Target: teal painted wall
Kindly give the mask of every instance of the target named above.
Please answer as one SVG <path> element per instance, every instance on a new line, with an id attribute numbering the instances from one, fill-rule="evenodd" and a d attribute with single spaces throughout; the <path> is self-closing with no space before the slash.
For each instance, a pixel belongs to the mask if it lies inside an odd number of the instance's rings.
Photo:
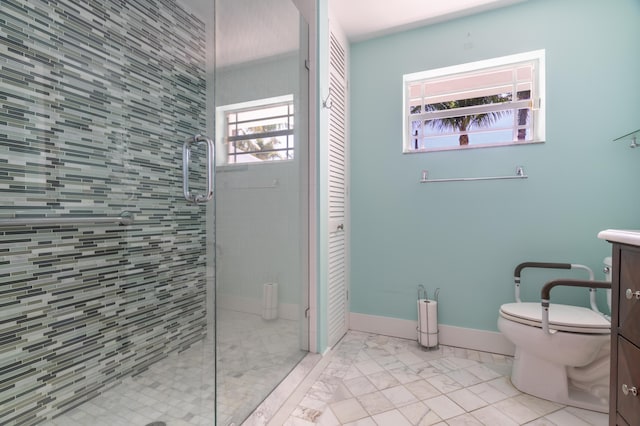
<path id="1" fill-rule="evenodd" d="M 628 148 L 628 142 L 611 142 L 615 138 L 640 127 L 640 48 L 640 2 L 633 0 L 604 1 L 536 0 L 485 13 L 351 45 L 351 312 L 415 320 L 416 285 L 423 284 L 431 293 L 440 286 L 440 323 L 484 330 L 495 330 L 499 305 L 513 300 L 513 269 L 519 262 L 530 260 L 582 263 L 593 268 L 598 279 L 603 279 L 601 259 L 610 253 L 610 245 L 595 236 L 605 228 L 640 228 L 640 151 Z M 402 155 L 402 74 L 528 51 L 546 48 L 547 110 L 546 144 Z M 512 175 L 517 164 L 525 167 L 529 180 L 514 180 L 418 184 L 421 169 L 428 169 L 432 178 Z M 525 297 L 537 299 L 534 289 L 552 276 L 524 273 Z M 563 302 L 588 303 L 587 291 L 554 291 L 552 296 Z"/>

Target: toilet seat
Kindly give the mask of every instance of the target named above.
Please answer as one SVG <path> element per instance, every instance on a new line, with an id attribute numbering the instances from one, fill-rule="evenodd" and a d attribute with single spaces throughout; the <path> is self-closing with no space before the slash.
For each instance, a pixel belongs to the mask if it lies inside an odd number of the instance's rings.
<path id="1" fill-rule="evenodd" d="M 604 316 L 590 309 L 581 307 L 559 304 L 550 304 L 549 311 L 549 329 L 577 333 L 602 334 L 610 334 L 610 330 L 611 324 Z M 542 328 L 542 308 L 540 303 L 530 303 L 508 303 L 501 306 L 500 311 L 500 315 L 506 319 L 530 326 Z"/>

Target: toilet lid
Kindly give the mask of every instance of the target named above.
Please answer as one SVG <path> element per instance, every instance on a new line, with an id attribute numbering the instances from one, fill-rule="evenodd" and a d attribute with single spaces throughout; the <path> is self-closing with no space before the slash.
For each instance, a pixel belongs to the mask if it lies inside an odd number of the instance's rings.
<path id="1" fill-rule="evenodd" d="M 587 308 L 560 304 L 550 304 L 549 311 L 549 327 L 553 329 L 571 332 L 582 333 L 589 333 L 606 334 L 610 333 L 611 324 L 603 315 Z M 500 315 L 507 319 L 524 324 L 541 328 L 542 312 L 542 308 L 540 303 L 510 303 L 502 305 L 500 309 Z"/>

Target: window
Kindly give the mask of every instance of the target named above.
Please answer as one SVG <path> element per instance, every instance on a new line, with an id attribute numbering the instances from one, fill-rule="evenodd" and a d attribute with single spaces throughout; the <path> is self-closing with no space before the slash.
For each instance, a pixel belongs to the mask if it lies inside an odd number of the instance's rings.
<path id="1" fill-rule="evenodd" d="M 544 50 L 531 52 L 405 75 L 403 79 L 404 89 L 404 111 L 403 152 L 420 152 L 466 148 L 509 145 L 544 141 Z"/>
<path id="2" fill-rule="evenodd" d="M 226 161 L 222 164 L 239 164 L 287 160 L 294 159 L 294 107 L 292 94 L 282 97 L 266 99 L 222 107 L 218 108 L 218 113 L 224 120 L 224 140 Z"/>

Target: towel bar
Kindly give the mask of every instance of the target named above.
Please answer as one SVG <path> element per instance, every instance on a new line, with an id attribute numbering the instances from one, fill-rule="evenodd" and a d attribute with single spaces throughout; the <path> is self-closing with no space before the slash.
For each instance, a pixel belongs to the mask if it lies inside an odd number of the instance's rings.
<path id="1" fill-rule="evenodd" d="M 458 181 L 469 181 L 492 180 L 517 179 L 525 179 L 529 177 L 524 173 L 524 170 L 522 166 L 518 166 L 516 169 L 515 175 L 509 176 L 480 177 L 460 178 L 429 179 L 428 174 L 428 170 L 422 170 L 422 177 L 419 183 L 451 182 Z"/>
<path id="2" fill-rule="evenodd" d="M 132 213 L 124 211 L 118 216 L 78 216 L 56 217 L 39 217 L 17 218 L 8 218 L 0 219 L 0 227 L 19 226 L 55 225 L 96 224 L 108 224 L 112 223 L 124 225 L 131 225 L 134 221 L 134 217 Z"/>

